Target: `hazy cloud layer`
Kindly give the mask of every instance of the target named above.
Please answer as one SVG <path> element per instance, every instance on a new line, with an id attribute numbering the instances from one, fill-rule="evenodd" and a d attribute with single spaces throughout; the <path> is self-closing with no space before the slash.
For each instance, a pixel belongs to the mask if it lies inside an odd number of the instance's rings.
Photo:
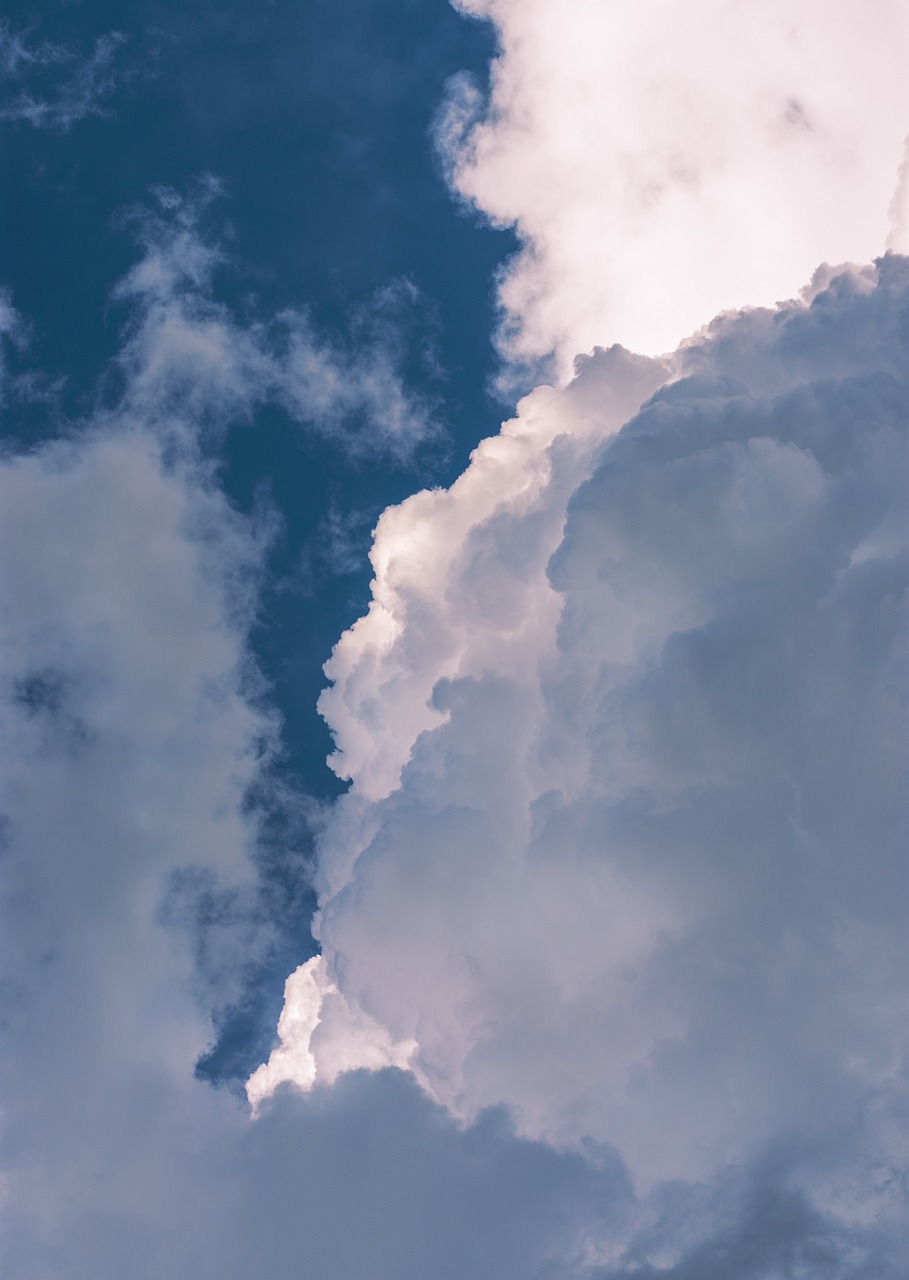
<path id="1" fill-rule="evenodd" d="M 525 1134 L 573 1149 L 606 1142 L 626 1160 L 648 1214 L 672 1194 L 687 1203 L 642 1274 L 762 1276 L 776 1274 L 771 1257 L 725 1272 L 712 1256 L 727 1231 L 725 1193 L 739 1179 L 798 1208 L 792 1246 L 823 1240 L 817 1274 L 893 1275 L 906 1156 L 898 1118 L 904 1102 L 905 745 L 899 720 L 905 692 L 907 260 L 889 255 L 874 268 L 821 273 L 801 301 L 723 317 L 663 367 L 617 350 L 595 352 L 566 390 L 537 389 L 449 492 L 423 492 L 382 516 L 372 555 L 377 577 L 370 612 L 337 643 L 322 707 L 339 743 L 334 767 L 353 782 L 322 840 L 320 878 L 324 1022 L 308 1011 L 306 1071 L 330 1079 L 344 1053 L 359 1066 L 352 1020 L 384 1026 L 394 1046 L 415 1042 L 411 1067 L 427 1091 L 462 1118 L 504 1102 Z M 614 1275 L 646 1261 L 605 1240 L 592 1251 Z"/>
<path id="2" fill-rule="evenodd" d="M 489 101 L 464 78 L 453 82 L 438 137 L 455 191 L 499 225 L 514 226 L 526 246 L 503 271 L 500 346 L 507 359 L 532 370 L 555 351 L 558 376 L 566 378 L 576 353 L 616 342 L 653 354 L 673 349 L 712 314 L 745 305 L 770 305 L 796 291 L 819 261 L 867 261 L 885 249 L 888 234 L 905 235 L 905 224 L 887 221 L 909 124 L 909 15 L 900 0 L 878 0 L 870 9 L 836 0 L 457 0 L 463 10 L 496 23 L 502 50 L 493 67 Z M 887 247 L 906 252 L 909 244 L 892 239 Z"/>

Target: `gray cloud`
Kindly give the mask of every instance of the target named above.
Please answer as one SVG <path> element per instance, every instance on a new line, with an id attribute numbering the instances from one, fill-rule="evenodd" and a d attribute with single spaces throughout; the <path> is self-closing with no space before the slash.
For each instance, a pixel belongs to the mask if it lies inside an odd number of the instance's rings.
<path id="1" fill-rule="evenodd" d="M 498 1280 L 770 1280 L 799 1273 L 839 1280 L 897 1280 L 902 1262 L 905 1160 L 900 1140 L 903 937 L 902 688 L 907 261 L 889 255 L 873 269 L 823 272 L 806 299 L 775 311 L 724 315 L 665 364 L 612 349 L 582 360 L 570 387 L 538 389 L 449 492 L 422 493 L 382 517 L 374 549 L 376 604 L 333 655 L 334 690 L 324 702 L 352 788 L 328 823 L 320 865 L 324 957 L 345 996 L 399 1036 L 419 1041 L 414 1073 L 351 1073 L 302 1097 L 280 1091 L 254 1122 L 236 1098 L 193 1080 L 193 1065 L 211 1038 L 210 1008 L 235 996 L 240 964 L 270 945 L 257 911 L 250 788 L 264 784 L 276 730 L 248 651 L 265 531 L 233 513 L 199 458 L 198 435 L 247 414 L 286 377 L 272 342 L 217 303 L 210 288 L 217 257 L 185 206 L 166 193 L 174 220 L 147 224 L 144 258 L 120 291 L 136 310 L 119 365 L 120 395 L 80 431 L 0 464 L 3 522 L 3 981 L 0 993 L 4 1274 L 18 1280 L 281 1276 L 374 1280 L 473 1275 Z M 178 925 L 208 894 L 223 923 L 200 977 L 192 939 Z"/>
<path id="2" fill-rule="evenodd" d="M 611 349 L 582 360 L 569 388 L 536 390 L 448 493 L 422 493 L 382 517 L 373 552 L 376 579 L 372 609 L 336 646 L 323 708 L 339 744 L 334 766 L 352 780 L 321 845 L 319 930 L 327 973 L 350 1007 L 381 1023 L 397 1043 L 418 1042 L 411 1068 L 429 1093 L 463 1119 L 504 1103 L 525 1136 L 580 1150 L 591 1138 L 614 1146 L 626 1161 L 646 1215 L 667 1184 L 705 1188 L 700 1239 L 685 1246 L 685 1232 L 635 1262 L 635 1235 L 590 1244 L 605 1274 L 718 1274 L 723 1248 L 742 1277 L 806 1264 L 819 1238 L 818 1274 L 894 1275 L 906 1174 L 898 1120 L 905 1097 L 902 1033 L 905 960 L 905 696 L 907 260 L 889 254 L 873 268 L 821 272 L 803 298 L 774 310 L 724 315 L 662 367 Z M 355 1048 L 330 995 L 310 1046 L 318 1076 Z M 791 1215 L 791 1244 L 751 1249 L 753 1206 Z M 750 1203 L 711 1225 L 714 1197 L 744 1169 Z M 772 1180 L 758 1175 L 781 1150 Z"/>
<path id="3" fill-rule="evenodd" d="M 621 1218 L 629 1199 L 628 1187 L 613 1161 L 594 1171 L 584 1160 L 515 1139 L 500 1115 L 489 1115 L 480 1125 L 462 1132 L 435 1109 L 403 1076 L 349 1076 L 332 1092 L 307 1098 L 282 1097 L 253 1125 L 230 1100 L 203 1087 L 163 1080 L 150 1062 L 141 1090 L 109 1089 L 99 1114 L 62 1131 L 53 1097 L 41 1131 L 46 1162 L 39 1178 L 32 1161 L 28 1179 L 8 1203 L 4 1243 L 6 1275 L 101 1280 L 123 1276 L 240 1279 L 262 1273 L 283 1280 L 321 1276 L 347 1280 L 458 1280 L 468 1273 L 484 1280 L 523 1280 L 569 1274 L 588 1220 Z M 89 1111 L 96 1094 L 89 1083 Z"/>
<path id="4" fill-rule="evenodd" d="M 260 916 L 254 854 L 260 830 L 249 792 L 266 789 L 277 730 L 247 646 L 267 530 L 239 516 L 220 493 L 198 446 L 200 436 L 249 411 L 263 353 L 206 294 L 216 257 L 177 208 L 176 227 L 153 243 L 120 292 L 135 308 L 119 364 L 119 395 L 61 439 L 0 462 L 2 620 L 0 631 L 0 694 L 3 717 L 0 1035 L 0 1257 L 10 1280 L 275 1275 L 357 1277 L 531 1276 L 574 1254 L 587 1217 L 619 1214 L 629 1197 L 619 1162 L 605 1154 L 597 1166 L 515 1138 L 502 1114 L 463 1131 L 401 1075 L 348 1077 L 332 1092 L 276 1099 L 254 1123 L 244 1103 L 193 1078 L 193 1066 L 211 1039 L 211 1011 L 237 997 L 244 969 L 270 945 L 269 921 Z M 210 919 L 200 961 L 199 913 Z"/>

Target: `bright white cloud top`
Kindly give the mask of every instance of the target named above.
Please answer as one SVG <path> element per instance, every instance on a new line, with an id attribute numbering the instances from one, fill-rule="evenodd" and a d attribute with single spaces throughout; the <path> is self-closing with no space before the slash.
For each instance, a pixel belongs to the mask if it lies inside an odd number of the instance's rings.
<path id="1" fill-rule="evenodd" d="M 869 261 L 886 246 L 906 251 L 909 228 L 894 206 L 904 140 L 909 132 L 909 11 L 903 1 L 790 0 L 610 0 L 462 0 L 460 8 L 495 21 L 501 42 L 488 103 L 469 82 L 455 82 L 440 134 L 455 189 L 499 225 L 514 226 L 525 245 L 500 281 L 501 346 L 507 358 L 530 366 L 555 351 L 559 377 L 569 376 L 574 354 L 616 342 L 649 354 L 664 353 L 722 309 L 773 304 L 794 294 L 820 262 Z"/>

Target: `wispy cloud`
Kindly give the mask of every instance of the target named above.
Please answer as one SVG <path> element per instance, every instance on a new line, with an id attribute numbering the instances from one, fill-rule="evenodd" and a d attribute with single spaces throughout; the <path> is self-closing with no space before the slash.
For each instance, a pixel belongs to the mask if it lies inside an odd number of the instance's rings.
<path id="1" fill-rule="evenodd" d="M 8 344 L 12 344 L 14 348 L 23 342 L 26 328 L 23 319 L 14 306 L 9 290 L 0 288 L 0 406 L 5 402 L 7 391 L 7 358 Z"/>
<path id="2" fill-rule="evenodd" d="M 387 452 L 405 462 L 421 443 L 441 434 L 434 403 L 426 394 L 408 388 L 401 373 L 407 349 L 403 340 L 408 312 L 420 302 L 419 293 L 411 282 L 401 280 L 379 291 L 369 305 L 358 309 L 352 316 L 350 335 L 345 339 L 320 337 L 307 311 L 288 312 L 279 318 L 285 330 L 282 340 L 281 398 L 290 413 L 359 454 Z"/>
<path id="3" fill-rule="evenodd" d="M 391 283 L 351 314 L 349 333 L 331 335 L 318 329 L 305 305 L 270 317 L 239 315 L 214 295 L 214 273 L 228 265 L 227 254 L 205 226 L 205 212 L 220 190 L 217 180 L 208 177 L 189 198 L 164 188 L 156 191 L 157 209 L 139 209 L 129 215 L 143 248 L 143 257 L 115 289 L 114 298 L 133 308 L 127 340 L 118 360 L 130 406 L 165 429 L 189 411 L 195 420 L 225 421 L 246 419 L 268 402 L 279 406 L 306 431 L 333 442 L 351 458 L 383 456 L 405 464 L 421 445 L 440 438 L 441 426 L 430 398 L 409 386 L 403 370 L 407 353 L 405 334 L 421 297 L 408 281 Z"/>
<path id="4" fill-rule="evenodd" d="M 0 120 L 26 123 L 36 128 L 66 133 L 78 122 L 88 117 L 106 115 L 106 101 L 120 83 L 123 74 L 117 63 L 118 50 L 126 43 L 126 36 L 116 31 L 97 37 L 89 54 L 65 44 L 31 39 L 30 30 L 15 31 L 7 20 L 0 23 L 0 68 L 3 80 L 3 97 L 0 101 Z"/>
<path id="5" fill-rule="evenodd" d="M 264 1271 L 275 1280 L 295 1280 L 302 1266 L 325 1277 L 413 1280 L 532 1275 L 540 1258 L 573 1259 L 586 1216 L 628 1197 L 623 1174 L 613 1160 L 597 1167 L 516 1138 L 504 1117 L 492 1116 L 468 1133 L 451 1123 L 403 1076 L 346 1077 L 331 1094 L 276 1099 L 254 1123 L 240 1100 L 194 1079 L 193 1066 L 211 1041 L 211 1015 L 241 995 L 245 969 L 266 954 L 281 917 L 264 909 L 256 850 L 263 833 L 257 792 L 275 803 L 269 772 L 278 737 L 248 645 L 268 532 L 232 509 L 190 443 L 249 403 L 242 382 L 260 367 L 240 359 L 228 318 L 202 302 L 178 322 L 203 329 L 209 339 L 185 361 L 160 332 L 174 322 L 175 298 L 202 293 L 214 257 L 190 235 L 172 247 L 150 252 L 128 295 L 139 308 L 120 365 L 120 397 L 57 441 L 0 461 L 0 568 L 4 597 L 0 627 L 3 853 L 0 863 L 3 975 L 0 991 L 0 1088 L 5 1102 L 0 1167 L 3 1266 L 9 1276 L 66 1275 L 71 1280 L 213 1274 L 236 1280 Z M 226 351 L 244 375 L 223 394 L 216 382 Z M 305 884 L 303 859 L 292 871 Z"/>
<path id="6" fill-rule="evenodd" d="M 263 777 L 274 742 L 274 722 L 257 697 L 246 637 L 262 555 L 259 539 L 198 469 L 164 460 L 156 431 L 130 417 L 0 464 L 4 608 L 0 625 L 0 696 L 5 731 L 1 769 L 4 852 L 0 864 L 3 982 L 0 986 L 0 1083 L 4 1100 L 0 1221 L 5 1275 L 65 1275 L 71 1280 L 206 1275 L 242 1280 L 265 1271 L 276 1280 L 296 1280 L 304 1270 L 335 1279 L 413 1280 L 532 1275 L 540 1257 L 572 1257 L 585 1217 L 626 1191 L 615 1163 L 599 1169 L 516 1138 L 502 1116 L 464 1133 L 402 1077 L 346 1078 L 331 1095 L 277 1099 L 255 1123 L 239 1100 L 192 1077 L 194 1064 L 211 1039 L 210 1009 L 238 994 L 238 977 L 269 941 L 256 907 L 254 851 L 259 825 L 247 797 Z"/>

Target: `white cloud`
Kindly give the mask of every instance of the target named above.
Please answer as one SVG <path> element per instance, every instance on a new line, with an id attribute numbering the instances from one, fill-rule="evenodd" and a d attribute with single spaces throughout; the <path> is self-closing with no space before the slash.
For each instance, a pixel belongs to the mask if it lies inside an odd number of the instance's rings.
<path id="1" fill-rule="evenodd" d="M 887 241 L 887 249 L 900 254 L 909 253 L 909 134 L 904 141 L 903 159 L 899 170 L 896 188 L 889 208 L 890 230 Z"/>
<path id="2" fill-rule="evenodd" d="M 803 298 L 776 310 L 724 315 L 662 367 L 613 348 L 584 360 L 568 388 L 536 390 L 449 491 L 420 493 L 381 518 L 372 555 L 376 578 L 370 612 L 338 641 L 321 706 L 339 745 L 333 766 L 352 781 L 321 842 L 319 930 L 324 978 L 396 1043 L 416 1042 L 411 1069 L 427 1091 L 463 1120 L 489 1105 L 507 1104 L 522 1132 L 561 1147 L 613 1144 L 648 1197 L 631 1235 L 591 1234 L 588 1255 L 610 1275 L 630 1274 L 636 1259 L 673 1275 L 772 1275 L 773 1259 L 725 1273 L 717 1261 L 731 1186 L 789 1188 L 806 1234 L 825 1220 L 833 1274 L 893 1275 L 905 1153 L 896 1119 L 904 1092 L 900 1010 L 905 949 L 901 704 L 905 691 L 906 260 L 890 255 L 873 268 L 821 272 Z M 319 1080 L 331 1040 L 309 1040 L 307 1070 Z M 681 1179 L 675 1211 L 664 1180 Z"/>
<path id="3" fill-rule="evenodd" d="M 869 7 L 829 0 L 701 0 L 681 6 L 666 0 L 459 0 L 458 8 L 493 20 L 500 42 L 488 104 L 464 78 L 454 80 L 438 134 L 454 190 L 499 225 L 515 226 L 524 246 L 502 275 L 500 344 L 507 359 L 531 368 L 554 351 L 559 377 L 568 376 L 575 353 L 617 341 L 648 354 L 668 351 L 709 317 L 724 309 L 772 304 L 796 291 L 818 261 L 866 261 L 884 250 L 904 139 L 909 131 L 909 17 L 902 0 L 878 0 Z"/>
<path id="4" fill-rule="evenodd" d="M 247 1094 L 254 1111 L 285 1082 L 304 1089 L 310 1089 L 317 1080 L 333 1085 L 341 1074 L 361 1069 L 378 1070 L 388 1067 L 406 1069 L 416 1042 L 395 1045 L 386 1030 L 357 1007 L 351 1007 L 327 974 L 323 955 L 318 955 L 303 963 L 286 981 L 284 1006 L 278 1026 L 279 1043 L 268 1060 L 255 1071 L 247 1083 Z"/>
<path id="5" fill-rule="evenodd" d="M 326 670 L 336 685 L 322 695 L 321 706 L 332 727 L 339 748 L 333 762 L 340 776 L 354 779 L 354 792 L 378 799 L 395 787 L 416 735 L 446 718 L 427 701 L 438 678 L 461 671 L 468 649 L 482 670 L 487 645 L 498 651 L 504 629 L 512 638 L 510 662 L 521 662 L 525 636 L 531 663 L 535 663 L 539 626 L 551 615 L 553 596 L 543 573 L 548 549 L 557 541 L 564 513 L 554 492 L 564 501 L 583 475 L 604 432 L 617 429 L 667 374 L 663 365 L 616 350 L 603 357 L 615 372 L 607 395 L 593 406 L 583 383 L 563 395 L 543 386 L 522 402 L 519 419 L 505 425 L 500 436 L 482 442 L 472 456 L 471 466 L 449 490 L 424 491 L 383 513 L 371 557 L 376 575 L 369 615 L 356 624 L 337 647 Z M 491 580 L 479 583 L 488 615 L 474 616 L 471 638 L 464 634 L 465 607 L 476 608 L 451 583 L 484 569 Z M 511 539 L 503 546 L 483 531 L 487 525 Z"/>
<path id="6" fill-rule="evenodd" d="M 349 347 L 319 337 L 305 311 L 283 315 L 287 347 L 280 379 L 280 399 L 290 413 L 330 437 L 337 437 L 352 454 L 387 453 L 405 462 L 420 443 L 440 434 L 430 401 L 406 386 L 400 371 L 402 353 L 392 327 L 377 329 L 361 343 L 355 339 Z"/>

